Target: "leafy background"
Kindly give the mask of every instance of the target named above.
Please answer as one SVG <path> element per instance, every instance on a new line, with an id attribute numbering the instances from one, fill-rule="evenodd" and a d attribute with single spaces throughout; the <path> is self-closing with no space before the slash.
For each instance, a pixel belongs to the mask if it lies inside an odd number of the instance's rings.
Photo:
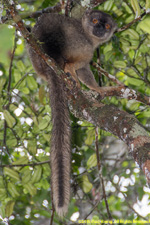
<path id="1" fill-rule="evenodd" d="M 1 25 L 0 26 L 0 150 L 1 156 L 0 160 L 1 164 L 23 164 L 34 163 L 34 166 L 6 167 L 0 167 L 0 208 L 1 224 L 20 224 L 24 225 L 37 224 L 46 224 L 43 219 L 47 218 L 49 220 L 51 213 L 50 180 L 50 168 L 48 163 L 37 165 L 37 163 L 49 160 L 49 142 L 51 131 L 51 110 L 49 105 L 48 90 L 44 81 L 37 77 L 28 58 L 24 41 L 20 33 L 13 28 L 11 24 Z M 63 222 L 56 215 L 54 218 L 54 224 L 76 224 L 76 219 L 84 219 L 89 214 L 88 218 L 97 220 L 100 219 L 107 220 L 108 216 L 105 204 L 102 187 L 102 180 L 104 183 L 108 203 L 111 214 L 114 219 L 143 220 L 150 220 L 150 215 L 149 192 L 144 175 L 135 164 L 127 150 L 125 145 L 110 134 L 98 129 L 99 151 L 101 162 L 101 175 L 102 179 L 99 179 L 95 149 L 95 136 L 96 128 L 91 124 L 79 120 L 71 114 L 72 140 L 72 175 L 71 179 L 72 189 L 72 196 L 69 211 Z M 115 76 L 126 85 L 142 93 L 150 95 L 150 23 L 150 15 L 146 15 L 141 21 L 136 23 L 129 28 L 122 32 L 115 34 L 111 41 L 100 47 L 100 61 L 103 68 L 111 74 Z M 116 0 L 109 0 L 97 8 L 106 12 L 112 15 L 116 21 L 119 27 L 129 23 L 136 17 L 142 14 L 146 8 L 147 12 L 150 7 L 150 2 L 142 0 L 136 1 L 128 0 L 124 1 Z M 143 125 L 149 133 L 150 128 L 150 108 L 143 104 L 133 100 L 129 101 L 113 97 L 104 99 L 105 104 L 113 104 L 135 116 Z M 27 1 L 19 0 L 17 8 L 20 13 L 32 12 L 40 10 L 46 7 L 55 5 L 57 1 L 45 0 L 46 1 L 35 0 Z M 16 42 L 16 48 L 12 68 L 10 73 L 11 53 Z M 102 77 L 103 85 L 115 85 L 106 78 Z M 33 26 L 35 21 L 32 19 L 24 19 L 25 24 Z M 96 70 L 92 68 L 94 74 L 98 82 L 98 75 Z M 93 60 L 97 60 L 96 52 Z"/>

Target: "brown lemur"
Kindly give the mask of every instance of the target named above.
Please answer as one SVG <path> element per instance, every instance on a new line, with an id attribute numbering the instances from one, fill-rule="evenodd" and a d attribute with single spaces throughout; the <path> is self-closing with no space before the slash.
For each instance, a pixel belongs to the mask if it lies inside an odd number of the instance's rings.
<path id="1" fill-rule="evenodd" d="M 111 16 L 103 12 L 96 10 L 87 10 L 80 20 L 64 16 L 64 15 L 45 13 L 40 17 L 32 30 L 32 34 L 39 40 L 43 49 L 49 56 L 53 58 L 56 62 L 65 72 L 69 72 L 77 83 L 79 85 L 78 79 L 91 89 L 99 92 L 100 88 L 94 78 L 93 74 L 90 69 L 89 64 L 93 56 L 93 52 L 97 47 L 110 39 L 117 27 Z M 52 113 L 52 126 L 53 124 L 51 139 L 51 149 L 50 153 L 51 169 L 51 183 L 52 197 L 56 213 L 61 217 L 67 214 L 70 197 L 70 172 L 71 150 L 70 141 L 71 137 L 69 113 L 66 94 L 63 88 L 63 82 L 57 77 L 55 73 L 33 49 L 29 45 L 28 47 L 29 55 L 35 70 L 42 77 L 47 80 L 50 94 L 50 102 Z"/>

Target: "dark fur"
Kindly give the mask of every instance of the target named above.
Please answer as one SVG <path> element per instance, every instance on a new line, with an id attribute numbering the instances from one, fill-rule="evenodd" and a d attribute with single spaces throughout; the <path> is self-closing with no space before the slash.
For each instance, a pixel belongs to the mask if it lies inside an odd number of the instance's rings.
<path id="1" fill-rule="evenodd" d="M 70 68 L 71 75 L 77 80 L 77 77 L 90 88 L 96 90 L 98 86 L 89 67 L 89 62 L 91 61 L 95 48 L 99 45 L 109 40 L 116 29 L 116 24 L 110 16 L 100 11 L 88 11 L 83 15 L 82 21 L 56 14 L 43 14 L 39 19 L 32 31 L 33 35 L 40 41 L 45 52 L 54 59 L 62 69 Z M 63 85 L 52 70 L 34 51 L 33 49 L 28 46 L 30 58 L 35 69 L 38 74 L 48 81 L 50 92 L 50 102 L 52 110 L 52 124 L 51 151 L 50 155 L 51 161 L 51 179 L 53 200 L 56 211 L 59 216 L 63 216 L 67 213 L 70 196 L 70 138 L 69 113 L 65 93 L 63 90 Z M 106 22 L 110 25 L 110 29 L 108 31 L 105 26 Z M 93 18 L 98 20 L 97 24 L 93 24 Z"/>

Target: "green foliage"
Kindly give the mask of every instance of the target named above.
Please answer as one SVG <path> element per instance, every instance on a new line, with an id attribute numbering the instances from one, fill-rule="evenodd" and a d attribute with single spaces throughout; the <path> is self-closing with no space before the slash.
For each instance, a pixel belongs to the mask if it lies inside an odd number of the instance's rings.
<path id="1" fill-rule="evenodd" d="M 1 42 L 0 47 L 0 53 L 1 51 L 0 58 L 0 62 L 6 64 L 8 65 L 6 66 L 9 66 L 10 60 L 10 55 L 13 44 L 13 37 L 15 30 L 15 29 L 10 26 L 8 30 L 8 26 L 4 25 L 1 25 L 0 28 L 0 44 Z"/>
<path id="2" fill-rule="evenodd" d="M 49 146 L 51 131 L 51 110 L 49 104 L 49 97 L 46 85 L 43 81 L 36 76 L 27 55 L 25 44 L 19 33 L 17 33 L 17 45 L 11 71 L 11 81 L 9 75 L 10 57 L 14 43 L 15 35 L 14 29 L 9 25 L 0 25 L 0 141 L 1 163 L 16 165 L 18 166 L 0 168 L 0 219 L 9 217 L 11 224 L 18 225 L 29 225 L 34 224 L 42 218 L 50 218 L 51 213 L 50 184 L 50 168 L 49 163 L 37 164 L 49 160 Z M 146 183 L 145 178 L 130 157 L 123 153 L 119 159 L 118 152 L 114 160 L 113 155 L 106 153 L 109 148 L 116 149 L 116 145 L 112 142 L 107 142 L 110 137 L 110 133 L 99 130 L 99 152 L 101 167 L 101 172 L 97 168 L 97 159 L 95 149 L 95 127 L 91 124 L 79 120 L 71 114 L 72 138 L 72 197 L 68 214 L 64 220 L 66 224 L 75 224 L 68 221 L 74 212 L 84 212 L 85 218 L 92 209 L 94 209 L 90 217 L 94 220 L 102 219 L 107 221 L 108 217 L 103 193 L 102 184 L 99 173 L 103 176 L 105 190 L 108 202 L 109 208 L 114 219 L 132 220 L 136 218 L 138 222 L 142 219 L 140 215 L 147 216 L 146 219 L 150 219 L 149 212 L 145 213 L 143 209 L 138 211 L 139 215 L 132 210 L 138 205 L 138 200 L 142 201 L 149 193 Z M 110 42 L 105 44 L 100 47 L 100 57 L 103 68 L 126 85 L 142 93 L 150 95 L 150 30 L 149 15 L 147 15 L 139 22 L 134 23 L 131 27 L 120 33 L 116 33 L 114 38 Z M 109 0 L 96 8 L 111 14 L 115 19 L 119 27 L 126 25 L 146 10 L 150 11 L 150 0 L 131 1 Z M 134 100 L 118 99 L 113 97 L 102 100 L 107 104 L 113 104 L 126 111 L 133 114 L 149 131 L 150 123 L 150 109 L 145 105 Z M 22 9 L 19 13 L 37 11 L 55 4 L 59 1 L 43 0 L 45 1 L 36 0 L 34 1 L 19 1 Z M 103 85 L 114 85 L 111 81 L 103 77 Z M 25 18 L 26 24 L 32 25 L 35 21 Z M 63 224 L 55 215 L 54 224 Z M 89 206 L 90 210 L 85 212 L 84 208 L 84 204 Z M 97 76 L 97 71 L 93 69 L 94 74 Z M 94 207 L 99 200 L 99 204 L 94 208 Z M 146 206 L 149 207 L 149 201 Z M 10 80 L 11 84 L 9 89 Z"/>

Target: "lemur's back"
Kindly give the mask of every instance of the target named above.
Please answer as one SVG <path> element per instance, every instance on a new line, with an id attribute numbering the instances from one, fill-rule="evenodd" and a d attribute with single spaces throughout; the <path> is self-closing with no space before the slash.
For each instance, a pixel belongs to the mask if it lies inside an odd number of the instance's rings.
<path id="1" fill-rule="evenodd" d="M 86 36 L 82 27 L 81 21 L 76 19 L 57 14 L 43 14 L 40 18 L 35 26 L 32 31 L 36 38 L 42 42 L 42 46 L 45 52 L 50 56 L 55 59 L 55 60 L 63 69 L 65 61 L 66 62 L 72 62 L 77 61 L 77 58 L 80 62 L 84 58 L 85 60 L 85 55 L 87 52 L 89 46 L 89 48 L 91 52 L 91 54 L 88 61 L 90 61 L 93 53 L 92 44 L 90 40 Z"/>

